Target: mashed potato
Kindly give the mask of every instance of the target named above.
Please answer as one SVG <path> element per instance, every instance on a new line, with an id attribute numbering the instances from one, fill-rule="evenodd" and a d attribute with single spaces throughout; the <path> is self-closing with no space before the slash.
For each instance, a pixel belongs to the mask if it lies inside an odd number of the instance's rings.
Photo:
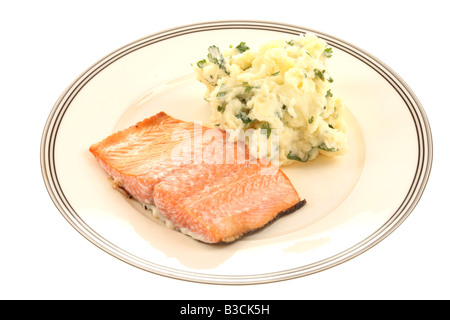
<path id="1" fill-rule="evenodd" d="M 304 162 L 314 159 L 320 154 L 331 156 L 346 153 L 347 146 L 343 116 L 344 107 L 343 102 L 335 96 L 331 89 L 332 77 L 327 71 L 326 62 L 332 55 L 332 48 L 323 40 L 311 34 L 294 37 L 271 40 L 261 44 L 259 48 L 251 49 L 243 42 L 236 46 L 222 50 L 213 45 L 209 47 L 207 57 L 197 62 L 195 68 L 198 78 L 206 87 L 205 98 L 212 108 L 211 125 L 225 129 L 234 129 L 234 140 L 239 138 L 237 132 L 250 132 L 246 140 L 253 155 L 260 156 L 263 152 L 269 159 L 278 161 L 279 165 L 283 165 L 298 161 Z"/>

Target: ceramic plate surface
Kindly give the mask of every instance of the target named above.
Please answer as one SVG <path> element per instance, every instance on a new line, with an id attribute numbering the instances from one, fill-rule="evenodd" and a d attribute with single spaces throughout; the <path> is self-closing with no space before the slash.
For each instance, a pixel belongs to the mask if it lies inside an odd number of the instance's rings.
<path id="1" fill-rule="evenodd" d="M 431 131 L 422 106 L 407 85 L 389 68 L 373 56 L 346 42 L 331 36 L 296 26 L 267 22 L 243 21 L 220 21 L 179 27 L 145 37 L 119 49 L 97 62 L 73 82 L 60 97 L 51 112 L 43 132 L 41 151 L 42 172 L 49 194 L 60 212 L 74 228 L 95 245 L 121 260 L 139 268 L 161 275 L 189 281 L 224 284 L 253 284 L 291 279 L 324 270 L 351 259 L 375 245 L 397 228 L 412 211 L 421 197 L 429 176 L 432 160 Z M 347 106 L 346 119 L 348 128 L 349 154 L 332 159 L 320 157 L 313 161 L 282 168 L 307 204 L 300 210 L 280 219 L 262 231 L 229 245 L 207 245 L 169 229 L 144 216 L 139 208 L 112 188 L 106 176 L 88 150 L 89 146 L 116 131 L 127 127 L 160 111 L 186 121 L 208 121 L 209 107 L 203 98 L 205 85 L 195 80 L 192 64 L 205 57 L 210 44 L 225 47 L 245 41 L 252 49 L 259 41 L 313 31 L 333 48 L 333 57 L 327 62 L 329 72 L 334 78 L 333 93 L 342 98 Z"/>

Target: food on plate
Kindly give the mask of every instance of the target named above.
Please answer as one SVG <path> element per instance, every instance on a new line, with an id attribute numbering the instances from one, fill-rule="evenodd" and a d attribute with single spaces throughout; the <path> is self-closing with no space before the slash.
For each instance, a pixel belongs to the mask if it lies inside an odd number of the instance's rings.
<path id="1" fill-rule="evenodd" d="M 253 129 L 253 141 L 264 141 L 255 148 L 251 149 L 252 155 L 257 156 L 261 148 L 268 149 L 262 143 L 273 144 L 271 140 L 276 139 L 280 149 L 271 149 L 263 154 L 273 161 L 277 155 L 280 165 L 288 164 L 297 161 L 303 162 L 314 159 L 320 154 L 331 156 L 344 154 L 347 150 L 346 130 L 343 114 L 345 108 L 342 100 L 335 96 L 331 87 L 333 80 L 327 69 L 326 63 L 333 53 L 332 48 L 323 40 L 310 33 L 299 36 L 269 40 L 253 50 L 244 41 L 233 47 L 222 49 L 214 45 L 210 46 L 206 57 L 194 65 L 198 78 L 206 87 L 205 98 L 209 103 L 212 110 L 210 123 L 224 129 L 244 130 Z M 262 134 L 268 139 L 259 139 Z"/>
<path id="2" fill-rule="evenodd" d="M 169 226 L 200 241 L 208 243 L 231 242 L 262 228 L 280 216 L 295 211 L 305 204 L 283 172 L 269 161 L 252 157 L 244 142 L 230 142 L 227 131 L 216 128 L 209 128 L 197 123 L 181 121 L 161 112 L 124 130 L 117 132 L 94 144 L 89 149 L 100 165 L 112 179 L 115 186 L 150 210 Z"/>

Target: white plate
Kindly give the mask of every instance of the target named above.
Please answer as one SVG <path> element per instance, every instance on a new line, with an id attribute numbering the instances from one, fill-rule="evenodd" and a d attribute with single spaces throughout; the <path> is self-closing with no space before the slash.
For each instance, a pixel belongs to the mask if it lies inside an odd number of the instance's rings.
<path id="1" fill-rule="evenodd" d="M 306 164 L 301 163 L 283 169 L 307 203 L 302 209 L 278 220 L 267 229 L 229 245 L 208 245 L 166 228 L 143 216 L 138 208 L 110 186 L 105 174 L 88 151 L 89 146 L 114 132 L 161 111 L 180 119 L 190 121 L 208 119 L 208 107 L 203 99 L 204 86 L 193 78 L 192 64 L 206 56 L 208 47 L 213 44 L 223 47 L 244 41 L 251 47 L 261 40 L 303 33 L 311 30 L 296 26 L 267 22 L 243 21 L 221 21 L 184 26 L 154 34 L 126 45 L 97 62 L 72 83 L 60 97 L 50 114 L 43 133 L 41 149 L 42 172 L 49 193 L 57 208 L 72 226 L 94 244 L 116 257 L 134 266 L 164 276 L 198 282 L 228 284 L 249 284 L 271 282 L 303 276 L 332 267 L 356 256 L 375 245 L 397 228 L 412 211 L 422 195 L 430 172 L 432 160 L 432 144 L 430 128 L 421 104 L 404 82 L 384 64 L 366 52 L 332 36 L 313 31 L 335 49 L 327 67 L 334 78 L 333 92 L 342 98 L 348 107 L 347 118 L 350 151 L 347 155 L 333 159 L 321 157 Z"/>

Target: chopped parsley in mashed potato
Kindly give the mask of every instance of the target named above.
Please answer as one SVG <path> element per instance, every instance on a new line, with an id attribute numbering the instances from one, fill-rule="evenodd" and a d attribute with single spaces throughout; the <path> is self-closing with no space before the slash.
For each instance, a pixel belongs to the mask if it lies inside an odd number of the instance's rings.
<path id="1" fill-rule="evenodd" d="M 333 53 L 332 48 L 323 40 L 311 33 L 294 37 L 270 40 L 261 44 L 258 48 L 250 48 L 244 41 L 233 47 L 221 49 L 214 45 L 210 46 L 206 58 L 198 61 L 195 67 L 198 79 L 206 86 L 205 98 L 212 107 L 211 124 L 222 129 L 234 129 L 235 132 L 253 129 L 253 135 L 249 141 L 263 141 L 273 146 L 271 139 L 278 139 L 275 147 L 269 148 L 268 156 L 277 154 L 280 166 L 297 161 L 305 162 L 314 159 L 320 154 L 331 156 L 346 153 L 347 145 L 343 116 L 344 106 L 342 101 L 334 95 L 331 86 L 333 79 L 327 70 L 326 63 Z M 249 148 L 253 154 L 263 147 L 260 143 L 257 148 Z"/>

